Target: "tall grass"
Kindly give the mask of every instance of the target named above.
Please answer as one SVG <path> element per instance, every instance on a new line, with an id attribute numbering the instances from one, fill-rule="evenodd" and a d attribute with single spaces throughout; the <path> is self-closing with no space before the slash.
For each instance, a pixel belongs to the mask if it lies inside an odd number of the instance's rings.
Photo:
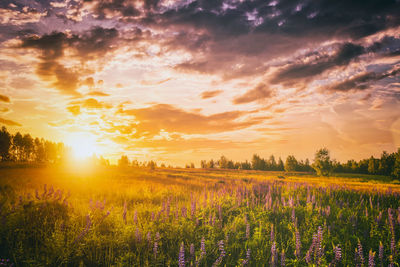
<path id="1" fill-rule="evenodd" d="M 8 264 L 19 266 L 312 266 L 349 266 L 396 265 L 400 261 L 399 250 L 400 220 L 399 197 L 397 191 L 388 190 L 386 185 L 366 187 L 365 183 L 358 188 L 354 181 L 346 185 L 337 181 L 321 180 L 300 181 L 297 177 L 281 179 L 266 176 L 256 172 L 213 172 L 190 170 L 176 170 L 106 169 L 83 174 L 72 173 L 59 170 L 7 170 L 0 181 L 0 259 L 9 259 Z"/>

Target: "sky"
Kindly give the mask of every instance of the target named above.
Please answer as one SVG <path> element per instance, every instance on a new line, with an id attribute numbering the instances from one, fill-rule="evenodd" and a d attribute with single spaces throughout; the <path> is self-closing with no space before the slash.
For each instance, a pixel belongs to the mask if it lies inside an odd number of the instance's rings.
<path id="1" fill-rule="evenodd" d="M 91 151 L 114 160 L 124 154 L 139 161 L 152 160 L 179 165 L 224 156 L 236 160 L 250 159 L 254 152 L 266 158 L 273 154 L 284 159 L 289 153 L 301 159 L 312 158 L 317 149 L 327 146 L 333 158 L 342 161 L 380 155 L 383 150 L 393 153 L 400 144 L 400 0 L 322 0 L 318 1 L 272 0 L 211 0 L 207 1 L 141 0 L 1 0 L 0 5 L 0 123 L 13 132 L 18 131 L 55 141 L 61 141 L 75 148 L 86 147 Z"/>

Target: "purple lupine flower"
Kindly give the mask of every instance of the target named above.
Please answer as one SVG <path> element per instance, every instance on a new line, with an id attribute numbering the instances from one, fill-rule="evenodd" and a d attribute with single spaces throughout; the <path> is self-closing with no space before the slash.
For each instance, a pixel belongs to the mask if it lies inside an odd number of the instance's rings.
<path id="1" fill-rule="evenodd" d="M 271 242 L 274 242 L 274 236 L 275 238 L 274 230 L 274 226 L 275 225 L 271 224 L 271 233 L 270 234 L 271 238 Z"/>
<path id="2" fill-rule="evenodd" d="M 390 246 L 392 255 L 395 255 L 396 254 L 395 239 L 394 234 L 393 232 L 391 240 L 391 244 Z"/>
<path id="3" fill-rule="evenodd" d="M 246 257 L 244 261 L 243 259 L 242 265 L 245 266 L 249 265 L 250 260 L 251 256 L 251 251 L 249 247 L 246 252 Z"/>
<path id="4" fill-rule="evenodd" d="M 151 237 L 151 232 L 148 232 L 146 236 L 146 240 L 147 240 L 149 246 L 151 246 L 151 240 L 152 242 Z"/>
<path id="5" fill-rule="evenodd" d="M 382 243 L 380 240 L 379 249 L 379 254 L 378 256 L 381 263 L 382 264 L 383 264 L 384 248 Z"/>
<path id="6" fill-rule="evenodd" d="M 37 200 L 40 200 L 41 199 L 39 195 L 38 189 L 35 189 L 35 196 Z"/>
<path id="7" fill-rule="evenodd" d="M 246 225 L 246 239 L 249 239 L 250 237 L 250 225 L 248 222 Z"/>
<path id="8" fill-rule="evenodd" d="M 135 234 L 135 238 L 137 242 L 141 242 L 142 239 L 140 230 L 137 228 L 136 229 Z"/>
<path id="9" fill-rule="evenodd" d="M 323 256 L 323 250 L 322 246 L 323 236 L 323 231 L 321 226 L 319 226 L 317 232 L 317 243 L 315 248 L 316 256 L 316 263 L 319 265 L 321 257 Z"/>
<path id="10" fill-rule="evenodd" d="M 337 263 L 341 261 L 342 253 L 341 254 L 341 249 L 339 245 L 337 245 L 336 247 L 335 245 L 334 252 L 334 256 L 335 254 L 334 261 L 336 263 Z"/>
<path id="11" fill-rule="evenodd" d="M 86 224 L 85 228 L 78 236 L 74 241 L 73 243 L 77 243 L 82 237 L 86 235 L 90 228 L 92 224 L 92 222 L 89 215 L 87 215 L 86 218 Z"/>
<path id="12" fill-rule="evenodd" d="M 200 256 L 197 260 L 196 262 L 196 266 L 199 266 L 200 263 L 203 258 L 206 254 L 205 245 L 205 241 L 204 237 L 202 237 L 200 247 L 200 252 L 201 250 Z"/>
<path id="13" fill-rule="evenodd" d="M 374 259 L 375 255 L 375 252 L 371 252 L 373 251 L 371 250 L 370 249 L 369 254 L 368 267 L 374 267 L 375 265 Z"/>
<path id="14" fill-rule="evenodd" d="M 189 252 L 192 259 L 194 258 L 195 254 L 195 247 L 193 243 L 191 243 L 190 246 Z"/>
<path id="15" fill-rule="evenodd" d="M 138 214 L 136 209 L 134 212 L 134 219 L 133 219 L 135 224 L 137 224 L 138 220 Z"/>
<path id="16" fill-rule="evenodd" d="M 126 225 L 127 223 L 127 217 L 126 219 L 127 211 L 127 205 L 126 201 L 124 201 L 123 216 L 123 220 Z"/>
<path id="17" fill-rule="evenodd" d="M 311 262 L 311 257 L 310 250 L 308 250 L 306 254 L 306 255 L 305 259 L 307 264 L 310 264 Z"/>
<path id="18" fill-rule="evenodd" d="M 158 242 L 156 241 L 155 240 L 153 250 L 155 260 L 157 258 L 158 250 Z"/>
<path id="19" fill-rule="evenodd" d="M 274 241 L 271 247 L 271 266 L 274 267 L 276 266 L 277 260 L 277 255 L 276 244 Z"/>
<path id="20" fill-rule="evenodd" d="M 166 213 L 167 219 L 169 217 L 170 213 L 170 201 L 168 198 L 167 203 L 166 209 Z"/>
<path id="21" fill-rule="evenodd" d="M 182 207 L 181 210 L 182 217 L 186 218 L 187 216 L 187 208 L 186 207 Z"/>
<path id="22" fill-rule="evenodd" d="M 182 242 L 180 247 L 179 254 L 178 266 L 181 267 L 185 267 L 185 256 L 184 243 Z"/>
<path id="23" fill-rule="evenodd" d="M 391 254 L 389 257 L 389 263 L 388 267 L 394 267 L 393 257 Z"/>
<path id="24" fill-rule="evenodd" d="M 191 216 L 194 217 L 196 213 L 196 201 L 194 198 L 191 203 Z"/>
<path id="25" fill-rule="evenodd" d="M 281 267 L 284 267 L 285 265 L 286 258 L 285 257 L 285 252 L 286 251 L 282 250 L 281 255 Z"/>
<path id="26" fill-rule="evenodd" d="M 295 255 L 298 260 L 301 256 L 301 242 L 300 235 L 298 230 L 296 230 L 295 235 L 295 246 L 296 244 Z"/>
<path id="27" fill-rule="evenodd" d="M 217 259 L 212 266 L 214 267 L 220 265 L 222 261 L 226 254 L 225 250 L 224 249 L 224 241 L 222 240 L 221 239 L 218 243 L 218 245 L 220 253 L 219 257 Z"/>
<path id="28" fill-rule="evenodd" d="M 296 220 L 295 214 L 295 210 L 296 209 L 292 208 L 291 219 L 294 224 L 295 222 L 295 218 Z"/>
<path id="29" fill-rule="evenodd" d="M 362 246 L 360 242 L 360 239 L 358 242 L 358 245 L 356 249 L 356 255 L 355 253 L 356 261 L 356 266 L 362 266 L 364 265 L 364 261 L 363 250 Z"/>

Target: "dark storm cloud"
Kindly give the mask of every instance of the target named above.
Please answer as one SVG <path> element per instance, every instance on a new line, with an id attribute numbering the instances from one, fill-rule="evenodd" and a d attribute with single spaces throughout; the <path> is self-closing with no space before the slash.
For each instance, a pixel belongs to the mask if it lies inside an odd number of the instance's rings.
<path id="1" fill-rule="evenodd" d="M 360 55 L 365 51 L 363 46 L 357 45 L 350 43 L 344 43 L 333 56 L 326 56 L 322 55 L 314 60 L 311 60 L 305 63 L 300 63 L 290 64 L 277 71 L 277 72 L 272 78 L 270 82 L 275 84 L 277 83 L 288 84 L 292 84 L 298 80 L 304 80 L 322 73 L 329 69 L 340 66 L 346 65 L 352 60 Z"/>
<path id="2" fill-rule="evenodd" d="M 323 90 L 336 91 L 364 90 L 370 88 L 370 85 L 378 81 L 382 80 L 386 78 L 392 78 L 398 76 L 400 73 L 400 68 L 396 68 L 389 71 L 381 73 L 371 72 L 367 72 L 358 74 L 343 81 L 337 82 L 324 87 Z"/>
<path id="3" fill-rule="evenodd" d="M 112 50 L 111 45 L 118 35 L 118 31 L 115 28 L 107 29 L 99 27 L 95 27 L 81 34 L 68 35 L 62 32 L 55 32 L 41 36 L 36 35 L 22 38 L 21 48 L 32 48 L 37 49 L 41 52 L 40 61 L 37 66 L 36 71 L 39 77 L 46 81 L 51 81 L 52 85 L 64 93 L 71 94 L 76 94 L 76 90 L 80 84 L 81 69 L 77 68 L 66 68 L 58 61 L 63 58 L 65 49 L 70 48 L 75 51 L 75 56 L 83 62 L 94 57 L 100 57 Z M 83 80 L 83 85 L 87 82 Z"/>

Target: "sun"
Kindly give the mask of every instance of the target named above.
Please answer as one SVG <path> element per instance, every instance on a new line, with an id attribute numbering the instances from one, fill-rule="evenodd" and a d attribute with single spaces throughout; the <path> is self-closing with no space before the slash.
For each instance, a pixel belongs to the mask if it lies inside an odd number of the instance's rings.
<path id="1" fill-rule="evenodd" d="M 67 146 L 71 147 L 73 157 L 77 159 L 85 159 L 90 157 L 94 155 L 98 155 L 102 152 L 96 141 L 96 137 L 92 135 L 86 134 L 76 134 L 69 136 L 66 141 Z"/>

